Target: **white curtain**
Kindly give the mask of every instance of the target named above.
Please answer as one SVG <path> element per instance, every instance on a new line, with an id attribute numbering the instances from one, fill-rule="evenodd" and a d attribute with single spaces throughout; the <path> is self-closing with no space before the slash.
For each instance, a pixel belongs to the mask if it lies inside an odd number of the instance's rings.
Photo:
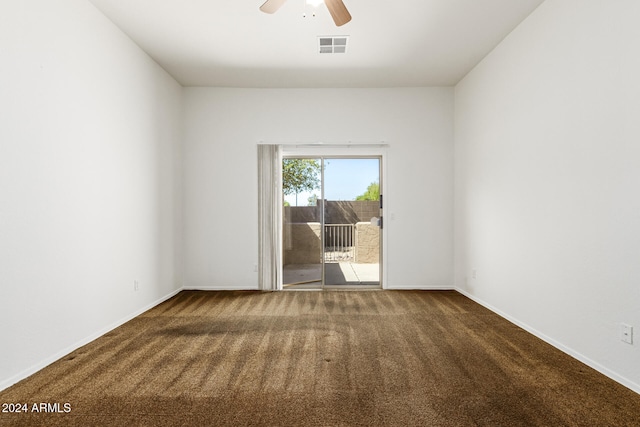
<path id="1" fill-rule="evenodd" d="M 282 202 L 281 183 L 282 170 L 281 165 L 281 147 L 277 145 L 267 145 L 259 144 L 258 149 L 258 169 L 259 191 L 258 201 L 259 213 L 259 259 L 258 268 L 260 289 L 266 291 L 281 290 L 281 253 Z"/>

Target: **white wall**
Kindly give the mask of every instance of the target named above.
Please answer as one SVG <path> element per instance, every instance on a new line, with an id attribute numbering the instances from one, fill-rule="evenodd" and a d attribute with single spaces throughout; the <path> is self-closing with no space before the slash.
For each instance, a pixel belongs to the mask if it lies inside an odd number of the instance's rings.
<path id="1" fill-rule="evenodd" d="M 2 2 L 0 17 L 0 326 L 0 390 L 175 291 L 179 286 L 179 210 L 181 114 L 182 88 L 86 0 L 24 0 Z M 140 291 L 133 291 L 133 280 L 139 281 Z"/>
<path id="2" fill-rule="evenodd" d="M 640 57 L 640 2 L 633 0 L 547 0 L 455 88 L 455 283 L 458 288 L 628 386 L 640 392 Z M 619 324 L 623 322 L 635 326 L 635 345 L 620 342 Z"/>
<path id="3" fill-rule="evenodd" d="M 452 243 L 453 229 L 453 175 L 452 140 L 453 92 L 452 88 L 388 89 L 243 89 L 186 88 L 185 93 L 185 283 L 187 287 L 222 289 L 257 289 L 257 275 L 253 269 L 257 261 L 257 142 L 262 141 L 273 143 L 318 142 L 333 143 L 385 141 L 388 145 L 386 184 L 388 287 L 452 287 L 453 255 Z"/>

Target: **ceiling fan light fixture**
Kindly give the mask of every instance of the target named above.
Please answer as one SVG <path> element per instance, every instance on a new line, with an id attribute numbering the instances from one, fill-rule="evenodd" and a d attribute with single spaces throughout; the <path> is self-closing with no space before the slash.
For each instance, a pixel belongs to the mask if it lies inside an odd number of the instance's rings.
<path id="1" fill-rule="evenodd" d="M 323 1 L 327 8 L 336 26 L 341 26 L 351 21 L 352 17 L 343 2 L 343 0 L 304 0 L 307 1 Z M 271 14 L 276 12 L 287 0 L 267 0 L 259 7 L 262 12 Z"/>
<path id="2" fill-rule="evenodd" d="M 324 0 L 306 0 L 306 3 L 311 6 L 316 7 L 317 7 L 323 3 L 324 3 Z"/>

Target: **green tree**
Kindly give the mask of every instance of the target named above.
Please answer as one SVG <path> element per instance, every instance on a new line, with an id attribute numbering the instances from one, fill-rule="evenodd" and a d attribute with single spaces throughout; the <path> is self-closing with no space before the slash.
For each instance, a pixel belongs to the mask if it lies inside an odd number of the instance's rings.
<path id="1" fill-rule="evenodd" d="M 373 181 L 367 188 L 364 194 L 357 196 L 355 200 L 362 201 L 376 201 L 380 199 L 380 190 L 379 183 Z"/>
<path id="2" fill-rule="evenodd" d="M 317 160 L 311 159 L 283 159 L 283 166 L 282 170 L 283 176 L 283 193 L 286 195 L 296 194 L 296 206 L 297 204 L 297 195 L 304 191 L 312 191 L 319 188 L 320 180 L 319 181 L 320 164 Z"/>

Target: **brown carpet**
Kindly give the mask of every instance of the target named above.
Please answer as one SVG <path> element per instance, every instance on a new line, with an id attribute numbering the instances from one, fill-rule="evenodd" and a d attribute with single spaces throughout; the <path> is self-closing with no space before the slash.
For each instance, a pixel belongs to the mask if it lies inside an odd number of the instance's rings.
<path id="1" fill-rule="evenodd" d="M 30 413 L 0 414 L 0 426 L 211 426 L 232 425 L 309 426 L 640 426 L 640 396 L 557 350 L 454 291 L 392 291 L 281 292 L 277 293 L 185 291 L 1 393 L 0 403 L 27 403 Z M 31 412 L 35 403 L 42 403 L 59 412 Z"/>

